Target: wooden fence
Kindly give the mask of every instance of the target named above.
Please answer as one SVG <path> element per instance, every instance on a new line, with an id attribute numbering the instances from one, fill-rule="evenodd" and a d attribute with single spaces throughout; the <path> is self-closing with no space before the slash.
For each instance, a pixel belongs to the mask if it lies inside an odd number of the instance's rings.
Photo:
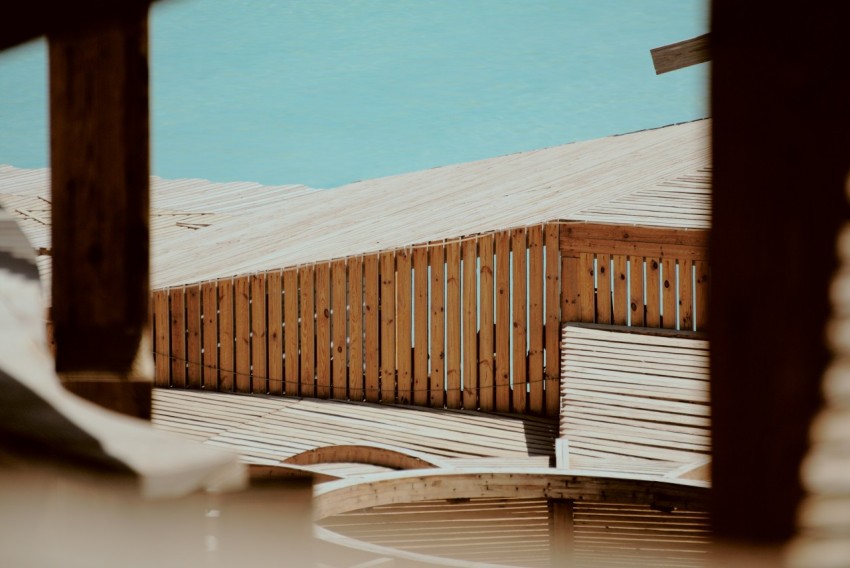
<path id="1" fill-rule="evenodd" d="M 560 325 L 564 320 L 691 329 L 704 328 L 707 298 L 706 232 L 552 222 L 508 230 L 154 291 L 151 304 L 157 386 L 274 394 L 545 415 L 558 414 Z"/>

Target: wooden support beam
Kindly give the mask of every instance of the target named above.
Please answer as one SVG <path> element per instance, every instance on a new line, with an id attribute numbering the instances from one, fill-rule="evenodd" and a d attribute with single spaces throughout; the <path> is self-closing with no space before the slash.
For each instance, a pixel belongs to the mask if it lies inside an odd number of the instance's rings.
<path id="1" fill-rule="evenodd" d="M 711 57 L 710 49 L 710 34 L 705 34 L 694 38 L 655 48 L 650 50 L 656 74 L 661 74 L 710 61 Z"/>
<path id="2" fill-rule="evenodd" d="M 850 56 L 845 27 L 850 15 L 850 6 L 843 3 L 825 4 L 813 9 L 798 1 L 794 7 L 780 7 L 766 0 L 742 3 L 734 0 L 712 1 L 712 79 L 713 229 L 711 237 L 712 295 L 710 314 L 714 529 L 718 536 L 753 542 L 780 542 L 794 532 L 796 511 L 803 492 L 799 476 L 800 464 L 808 445 L 811 418 L 821 404 L 821 377 L 830 356 L 822 338 L 829 311 L 828 289 L 836 264 L 836 233 L 849 214 L 845 191 L 850 162 L 850 83 L 846 66 Z M 743 293 L 743 286 L 758 283 L 751 293 Z"/>
<path id="3" fill-rule="evenodd" d="M 64 32 L 49 36 L 52 197 L 52 236 L 53 258 L 52 296 L 57 369 L 69 389 L 104 405 L 142 416 L 149 416 L 151 379 L 148 308 L 149 286 L 149 170 L 147 24 L 147 5 L 143 5 L 82 31 Z"/>

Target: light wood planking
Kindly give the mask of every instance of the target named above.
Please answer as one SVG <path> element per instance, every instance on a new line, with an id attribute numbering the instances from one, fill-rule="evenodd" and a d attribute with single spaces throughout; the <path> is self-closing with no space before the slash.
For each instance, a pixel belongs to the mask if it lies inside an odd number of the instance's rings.
<path id="1" fill-rule="evenodd" d="M 596 322 L 596 294 L 594 257 L 594 253 L 581 253 L 579 256 L 578 284 L 579 288 L 579 298 L 580 306 L 579 311 L 580 321 L 590 323 Z"/>
<path id="2" fill-rule="evenodd" d="M 347 371 L 348 360 L 347 337 L 348 333 L 347 292 L 347 269 L 345 259 L 339 259 L 332 262 L 331 267 L 331 284 L 332 306 L 331 331 L 332 347 L 332 375 L 331 379 L 332 389 L 332 398 L 347 399 L 348 375 Z"/>
<path id="3" fill-rule="evenodd" d="M 348 302 L 349 306 L 348 317 L 349 324 L 348 353 L 349 360 L 348 367 L 348 378 L 349 398 L 354 401 L 364 401 L 363 334 L 363 259 L 359 255 L 348 258 Z"/>
<path id="4" fill-rule="evenodd" d="M 678 301 L 677 292 L 676 259 L 666 258 L 662 262 L 662 286 L 661 290 L 663 295 L 662 300 L 663 310 L 662 319 L 663 327 L 667 329 L 676 329 L 678 319 L 676 314 Z"/>
<path id="5" fill-rule="evenodd" d="M 477 238 L 470 238 L 462 242 L 462 333 L 463 339 L 462 362 L 462 405 L 466 410 L 478 410 L 478 326 L 477 261 L 478 256 L 477 247 Z"/>
<path id="6" fill-rule="evenodd" d="M 546 300 L 545 319 L 545 380 L 546 416 L 558 416 L 560 393 L 559 387 L 560 377 L 560 352 L 561 297 L 561 286 L 559 275 L 562 269 L 559 250 L 559 225 L 555 223 L 547 223 L 544 228 L 545 238 L 545 296 Z"/>
<path id="7" fill-rule="evenodd" d="M 315 265 L 299 266 L 300 304 L 300 350 L 300 363 L 299 386 L 300 396 L 316 397 L 315 390 L 315 308 L 314 297 Z"/>
<path id="8" fill-rule="evenodd" d="M 187 322 L 187 350 L 188 368 L 187 387 L 196 389 L 201 387 L 202 362 L 201 347 L 201 310 L 200 285 L 186 286 Z"/>
<path id="9" fill-rule="evenodd" d="M 644 257 L 630 256 L 629 261 L 630 279 L 629 283 L 630 289 L 630 325 L 639 327 L 645 325 L 645 307 L 644 284 Z"/>
<path id="10" fill-rule="evenodd" d="M 154 339 L 155 361 L 155 385 L 162 387 L 170 386 L 170 371 L 171 367 L 169 350 L 170 344 L 169 305 L 169 294 L 167 290 L 153 292 L 151 304 L 153 308 L 155 332 Z"/>
<path id="11" fill-rule="evenodd" d="M 536 225 L 528 228 L 527 234 L 528 256 L 528 353 L 527 360 L 529 391 L 528 409 L 533 414 L 544 414 L 545 409 L 544 390 L 544 258 L 544 234 L 542 225 Z"/>
<path id="12" fill-rule="evenodd" d="M 513 364 L 512 381 L 512 412 L 525 413 L 527 405 L 527 298 L 527 258 L 526 229 L 515 229 L 511 231 L 512 267 L 512 346 Z"/>
<path id="13" fill-rule="evenodd" d="M 495 407 L 496 412 L 509 412 L 511 405 L 511 390 L 510 386 L 511 374 L 511 358 L 510 345 L 512 329 L 511 315 L 511 268 L 510 259 L 511 247 L 509 231 L 502 231 L 495 234 L 496 290 L 496 319 L 495 336 L 496 340 L 495 367 L 496 402 Z"/>
<path id="14" fill-rule="evenodd" d="M 616 255 L 612 257 L 613 265 L 613 318 L 612 323 L 616 325 L 627 325 L 628 320 L 629 306 L 628 296 L 629 290 L 629 282 L 627 270 L 627 257 L 623 255 Z"/>
<path id="15" fill-rule="evenodd" d="M 284 372 L 283 347 L 285 339 L 283 325 L 284 317 L 283 280 L 281 271 L 271 271 L 266 275 L 267 289 L 267 307 L 268 329 L 267 334 L 268 356 L 268 393 L 279 395 L 283 393 L 284 383 Z"/>
<path id="16" fill-rule="evenodd" d="M 612 299 L 610 255 L 600 254 L 596 254 L 598 275 L 597 278 L 597 323 L 608 324 L 612 324 Z"/>
<path id="17" fill-rule="evenodd" d="M 479 274 L 479 298 L 480 324 L 478 352 L 479 406 L 482 411 L 493 411 L 495 407 L 494 368 L 494 251 L 494 238 L 492 234 L 487 234 L 479 237 L 478 241 L 480 265 Z"/>
<path id="18" fill-rule="evenodd" d="M 380 360 L 381 350 L 379 338 L 380 328 L 379 322 L 380 316 L 379 312 L 380 306 L 379 300 L 380 290 L 379 255 L 367 255 L 363 257 L 364 279 L 364 349 L 365 371 L 364 382 L 365 399 L 370 402 L 378 402 L 380 398 Z"/>
<path id="19" fill-rule="evenodd" d="M 211 390 L 218 390 L 218 327 L 217 287 L 215 281 L 203 283 L 201 290 L 202 299 L 203 343 L 203 363 L 202 378 L 203 388 Z"/>
<path id="20" fill-rule="evenodd" d="M 461 353 L 462 349 L 461 338 L 461 289 L 460 242 L 455 241 L 445 244 L 446 258 L 446 397 L 446 408 L 457 409 L 462 407 L 461 392 Z"/>
<path id="21" fill-rule="evenodd" d="M 250 276 L 242 276 L 234 280 L 235 316 L 235 359 L 236 363 L 235 376 L 235 392 L 246 393 L 251 391 L 251 333 Z"/>
<path id="22" fill-rule="evenodd" d="M 693 289 L 693 261 L 687 260 L 682 260 L 679 264 L 679 329 L 684 330 L 694 330 Z"/>
<path id="23" fill-rule="evenodd" d="M 397 401 L 401 404 L 410 404 L 412 397 L 412 304 L 412 275 L 411 252 L 407 247 L 396 251 L 396 292 L 395 296 L 396 306 L 396 355 L 397 377 Z"/>
<path id="24" fill-rule="evenodd" d="M 696 304 L 694 308 L 697 329 L 705 332 L 708 328 L 708 320 L 710 297 L 710 288 L 709 284 L 710 278 L 710 270 L 708 262 L 704 261 L 698 261 L 695 263 L 696 277 L 696 287 L 695 292 L 696 300 Z"/>
<path id="25" fill-rule="evenodd" d="M 330 264 L 326 262 L 316 263 L 315 270 L 316 353 L 316 397 L 321 398 L 330 398 L 331 390 L 331 344 Z"/>
<path id="26" fill-rule="evenodd" d="M 297 268 L 291 268 L 284 271 L 283 275 L 284 297 L 284 308 L 285 372 L 285 392 L 287 396 L 299 396 L 299 299 L 298 272 Z"/>
<path id="27" fill-rule="evenodd" d="M 234 288 L 232 279 L 222 279 L 218 281 L 219 327 L 219 365 L 220 369 L 219 384 L 219 391 L 232 392 L 235 386 L 234 373 L 235 367 L 234 302 Z"/>
<path id="28" fill-rule="evenodd" d="M 428 406 L 439 408 L 443 408 L 445 404 L 445 287 L 445 278 L 444 245 L 440 243 L 429 246 L 431 272 L 430 279 L 430 300 L 431 308 L 430 331 L 431 340 L 430 351 L 430 361 Z"/>
<path id="29" fill-rule="evenodd" d="M 381 366 L 380 381 L 381 403 L 394 403 L 396 399 L 396 377 L 395 344 L 396 340 L 395 291 L 395 255 L 393 251 L 380 253 L 380 283 L 381 332 L 380 336 Z"/>
<path id="30" fill-rule="evenodd" d="M 251 367 L 252 371 L 251 384 L 252 392 L 265 395 L 268 391 L 267 368 L 267 332 L 268 328 L 266 306 L 266 277 L 264 273 L 251 275 Z"/>
<path id="31" fill-rule="evenodd" d="M 656 328 L 661 326 L 660 314 L 661 304 L 660 286 L 661 284 L 661 270 L 659 260 L 655 258 L 646 258 L 646 309 L 645 326 Z"/>
<path id="32" fill-rule="evenodd" d="M 429 282 L 428 273 L 428 247 L 417 247 L 412 250 L 412 260 L 414 275 L 414 313 L 413 317 L 414 333 L 413 372 L 413 404 L 419 406 L 426 406 L 428 398 L 429 308 L 428 286 Z"/>
<path id="33" fill-rule="evenodd" d="M 169 290 L 171 327 L 170 339 L 171 367 L 171 386 L 182 388 L 186 386 L 186 330 L 185 311 L 184 288 L 180 286 Z"/>

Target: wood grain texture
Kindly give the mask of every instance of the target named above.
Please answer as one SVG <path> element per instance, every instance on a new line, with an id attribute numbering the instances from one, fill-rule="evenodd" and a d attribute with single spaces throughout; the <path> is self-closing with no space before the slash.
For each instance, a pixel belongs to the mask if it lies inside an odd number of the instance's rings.
<path id="1" fill-rule="evenodd" d="M 612 257 L 613 271 L 612 275 L 613 285 L 613 318 L 612 322 L 616 325 L 627 325 L 628 321 L 628 314 L 630 310 L 629 301 L 628 297 L 630 285 L 627 268 L 628 258 L 624 255 L 616 255 Z"/>
<path id="2" fill-rule="evenodd" d="M 495 335 L 496 339 L 495 368 L 496 401 L 495 410 L 499 412 L 510 412 L 511 406 L 511 336 L 512 332 L 511 309 L 511 244 L 509 231 L 502 231 L 495 234 L 496 290 L 496 324 Z"/>
<path id="3" fill-rule="evenodd" d="M 644 268 L 644 257 L 630 256 L 629 260 L 630 282 L 629 280 L 630 292 L 630 325 L 639 327 L 645 325 L 645 311 Z"/>
<path id="4" fill-rule="evenodd" d="M 479 406 L 482 411 L 493 411 L 495 407 L 494 356 L 495 351 L 494 338 L 495 326 L 494 291 L 494 236 L 490 234 L 480 236 L 478 241 L 480 265 L 479 270 L 479 299 L 480 321 L 478 352 Z"/>
<path id="5" fill-rule="evenodd" d="M 268 393 L 267 332 L 268 327 L 266 305 L 266 277 L 265 273 L 251 275 L 251 367 L 252 371 L 251 384 L 251 391 L 258 394 L 264 394 Z"/>
<path id="6" fill-rule="evenodd" d="M 701 229 L 688 229 L 660 228 L 584 223 L 564 223 L 561 227 L 561 253 L 572 253 L 593 252 L 597 254 L 618 254 L 661 257 L 686 258 L 693 260 L 707 260 L 709 231 Z"/>
<path id="7" fill-rule="evenodd" d="M 347 342 L 348 328 L 347 293 L 348 279 L 347 268 L 345 258 L 331 262 L 331 301 L 332 305 L 331 318 L 332 375 L 331 379 L 332 389 L 330 397 L 343 400 L 347 398 L 348 386 L 348 355 Z"/>
<path id="8" fill-rule="evenodd" d="M 543 225 L 536 225 L 528 228 L 527 233 L 528 261 L 528 349 L 527 362 L 529 390 L 528 410 L 533 414 L 542 415 L 545 409 L 544 388 L 544 241 Z"/>
<path id="9" fill-rule="evenodd" d="M 592 323 L 596 322 L 596 286 L 595 279 L 596 271 L 593 253 L 583 253 L 579 254 L 578 271 L 579 302 L 580 304 L 579 311 L 580 321 L 588 323 Z"/>
<path id="10" fill-rule="evenodd" d="M 170 335 L 170 353 L 172 358 L 171 367 L 171 386 L 182 388 L 186 386 L 186 323 L 184 290 L 183 286 L 169 289 L 170 310 L 169 310 L 171 330 Z"/>
<path id="11" fill-rule="evenodd" d="M 299 295 L 298 272 L 297 268 L 291 268 L 284 271 L 283 275 L 284 297 L 284 306 L 285 378 L 285 386 L 284 391 L 287 396 L 299 396 L 299 373 L 300 369 L 299 352 Z"/>
<path id="12" fill-rule="evenodd" d="M 186 315 L 187 323 L 187 353 L 188 365 L 187 386 L 190 388 L 201 388 L 202 365 L 201 346 L 201 310 L 200 285 L 186 286 L 186 303 L 187 311 Z"/>
<path id="13" fill-rule="evenodd" d="M 710 34 L 704 34 L 696 37 L 651 49 L 650 52 L 656 74 L 661 74 L 710 61 L 711 57 L 710 46 Z"/>
<path id="14" fill-rule="evenodd" d="M 459 242 L 455 241 L 445 244 L 446 268 L 446 302 L 445 306 L 446 318 L 446 407 L 452 409 L 462 408 L 461 392 L 461 355 L 462 351 L 461 336 L 461 275 L 460 256 L 461 246 Z"/>
<path id="15" fill-rule="evenodd" d="M 218 367 L 218 341 L 219 337 L 218 328 L 218 308 L 217 304 L 218 294 L 216 282 L 212 281 L 203 284 L 201 288 L 202 304 L 203 338 L 203 360 L 202 379 L 203 389 L 218 390 Z"/>
<path id="16" fill-rule="evenodd" d="M 250 302 L 251 276 L 242 276 L 234 280 L 235 355 L 235 388 L 236 392 L 244 393 L 251 392 L 251 359 L 252 355 L 251 348 L 251 306 Z"/>
<path id="17" fill-rule="evenodd" d="M 428 406 L 438 408 L 443 408 L 445 404 L 445 355 L 446 351 L 445 342 L 445 252 L 444 245 L 440 243 L 429 246 L 431 272 L 430 279 L 431 309 L 430 332 L 431 338 Z"/>
<path id="18" fill-rule="evenodd" d="M 364 327 L 363 310 L 363 259 L 359 255 L 348 258 L 348 295 L 349 310 L 348 314 L 349 326 L 349 341 L 348 350 L 349 354 L 348 377 L 349 398 L 354 401 L 363 401 L 365 396 L 364 387 L 364 380 L 363 331 Z"/>
<path id="19" fill-rule="evenodd" d="M 314 296 L 315 280 L 315 265 L 307 265 L 299 267 L 300 307 L 301 324 L 300 329 L 300 363 L 299 386 L 300 396 L 316 396 L 315 383 L 315 344 L 316 340 L 315 327 L 315 300 Z"/>
<path id="20" fill-rule="evenodd" d="M 363 257 L 364 273 L 364 323 L 365 397 L 368 402 L 378 402 L 380 398 L 380 358 L 382 350 L 379 339 L 380 327 L 380 292 L 379 255 L 367 255 Z"/>
<path id="21" fill-rule="evenodd" d="M 568 254 L 564 254 L 561 258 L 561 291 L 560 295 L 561 303 L 561 321 L 582 321 L 581 312 L 581 267 L 579 255 L 572 256 Z"/>
<path id="22" fill-rule="evenodd" d="M 396 356 L 397 378 L 397 399 L 400 404 L 409 404 L 412 399 L 413 378 L 412 373 L 412 268 L 411 249 L 404 248 L 396 252 L 396 291 L 395 295 L 396 307 Z"/>
<path id="23" fill-rule="evenodd" d="M 669 329 L 676 329 L 678 321 L 677 314 L 677 306 L 678 302 L 677 293 L 677 284 L 676 263 L 675 259 L 665 258 L 662 262 L 662 303 L 663 307 L 662 322 L 664 328 Z"/>
<path id="24" fill-rule="evenodd" d="M 268 393 L 279 395 L 283 393 L 284 385 L 284 364 L 283 357 L 285 336 L 284 323 L 283 277 L 281 271 L 272 271 L 266 274 L 267 294 L 267 310 L 268 328 L 267 332 L 268 360 Z"/>
<path id="25" fill-rule="evenodd" d="M 512 384 L 512 412 L 525 413 L 527 409 L 527 273 L 527 258 L 526 229 L 511 230 L 512 294 L 512 339 L 511 346 L 513 359 Z"/>
<path id="26" fill-rule="evenodd" d="M 695 286 L 695 300 L 696 304 L 694 309 L 697 329 L 701 331 L 708 331 L 708 320 L 710 300 L 710 270 L 708 262 L 698 261 L 695 264 L 696 281 Z"/>
<path id="27" fill-rule="evenodd" d="M 232 392 L 235 387 L 235 333 L 234 288 L 233 279 L 222 279 L 218 281 L 219 326 L 219 365 L 220 369 L 219 382 L 219 390 L 225 392 Z"/>
<path id="28" fill-rule="evenodd" d="M 648 327 L 661 327 L 661 294 L 660 290 L 661 282 L 661 268 L 660 261 L 655 258 L 646 258 L 646 310 L 645 325 Z"/>
<path id="29" fill-rule="evenodd" d="M 694 290 L 693 279 L 693 261 L 684 260 L 679 262 L 679 329 L 684 330 L 694 330 L 694 323 L 693 294 Z"/>
<path id="30" fill-rule="evenodd" d="M 560 376 L 560 335 L 561 313 L 562 306 L 561 297 L 562 288 L 559 276 L 562 270 L 562 264 L 559 251 L 559 234 L 560 226 L 556 223 L 547 223 L 544 228 L 545 248 L 545 297 L 546 301 L 545 320 L 545 377 L 546 415 L 551 416 L 558 416 L 560 392 L 559 388 Z"/>
<path id="31" fill-rule="evenodd" d="M 462 407 L 469 410 L 478 410 L 478 404 L 478 302 L 477 261 L 478 263 L 477 239 L 469 238 L 461 244 L 462 264 L 462 339 L 463 346 L 462 355 Z"/>
<path id="32" fill-rule="evenodd" d="M 381 366 L 380 381 L 381 403 L 394 403 L 396 399 L 396 326 L 395 303 L 395 252 L 382 252 L 380 256 L 380 292 L 381 328 L 380 343 L 381 355 L 380 360 Z"/>
<path id="33" fill-rule="evenodd" d="M 315 271 L 316 351 L 316 396 L 320 398 L 330 398 L 331 394 L 331 333 L 330 262 L 316 263 Z"/>
<path id="34" fill-rule="evenodd" d="M 596 254 L 597 283 L 596 306 L 596 322 L 602 324 L 612 324 L 612 299 L 610 255 L 604 254 Z"/>
<path id="35" fill-rule="evenodd" d="M 155 370 L 154 381 L 156 386 L 163 387 L 171 386 L 170 374 L 171 368 L 169 310 L 169 294 L 167 290 L 153 292 L 151 304 L 154 312 L 154 330 Z"/>
<path id="36" fill-rule="evenodd" d="M 428 247 L 414 247 L 412 251 L 412 262 L 414 274 L 414 301 L 413 310 L 414 339 L 413 362 L 413 404 L 419 406 L 426 406 L 428 398 L 429 313 L 429 297 L 428 290 L 429 282 Z"/>

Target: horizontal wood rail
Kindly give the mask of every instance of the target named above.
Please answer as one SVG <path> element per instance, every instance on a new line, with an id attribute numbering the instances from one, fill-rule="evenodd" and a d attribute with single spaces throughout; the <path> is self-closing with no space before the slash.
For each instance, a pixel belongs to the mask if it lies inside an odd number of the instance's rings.
<path id="1" fill-rule="evenodd" d="M 555 416 L 558 412 L 560 365 L 560 323 L 570 321 L 685 329 L 705 328 L 708 279 L 705 232 L 567 223 L 557 221 L 229 278 L 156 290 L 151 303 L 157 386 L 286 395 Z"/>

